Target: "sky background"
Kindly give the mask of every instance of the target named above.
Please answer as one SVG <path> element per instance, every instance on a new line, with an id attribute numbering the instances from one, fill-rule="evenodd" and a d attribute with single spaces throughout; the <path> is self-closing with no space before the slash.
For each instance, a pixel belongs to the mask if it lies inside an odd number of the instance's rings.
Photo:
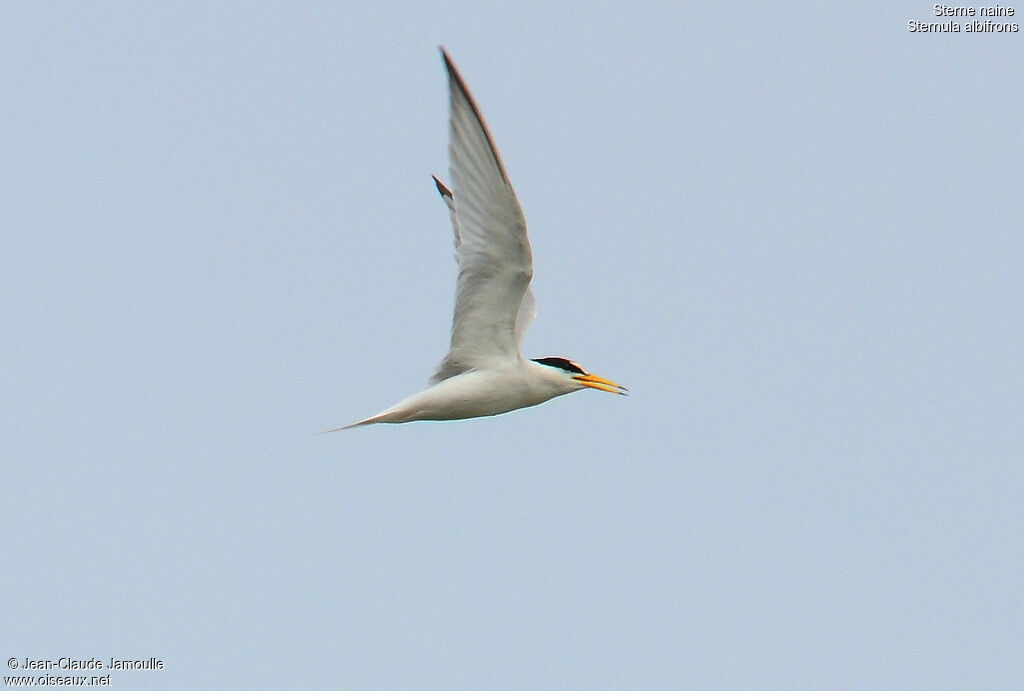
<path id="1" fill-rule="evenodd" d="M 909 34 L 907 19 L 932 20 L 930 3 L 506 3 L 38 3 L 6 3 L 0 13 L 0 384 L 1 658 L 163 659 L 164 671 L 112 672 L 112 688 L 541 688 L 1018 689 L 1024 687 L 1024 193 L 1024 34 Z M 632 389 L 628 398 L 586 391 L 496 418 L 316 433 L 373 414 L 421 388 L 446 351 L 455 281 L 449 220 L 429 176 L 447 177 L 447 90 L 437 45 L 448 47 L 488 120 L 530 224 L 539 314 L 523 345 L 527 357 L 565 356 Z"/>

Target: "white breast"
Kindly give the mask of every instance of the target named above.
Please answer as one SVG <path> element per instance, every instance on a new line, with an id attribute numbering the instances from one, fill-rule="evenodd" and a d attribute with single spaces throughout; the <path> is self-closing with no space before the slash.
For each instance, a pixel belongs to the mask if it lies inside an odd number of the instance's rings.
<path id="1" fill-rule="evenodd" d="M 574 387 L 548 368 L 529 361 L 519 361 L 516 365 L 490 370 L 472 370 L 444 380 L 425 390 L 411 396 L 375 417 L 377 422 L 406 422 L 420 420 L 451 420 L 494 415 L 525 407 L 533 406 L 574 390 Z"/>

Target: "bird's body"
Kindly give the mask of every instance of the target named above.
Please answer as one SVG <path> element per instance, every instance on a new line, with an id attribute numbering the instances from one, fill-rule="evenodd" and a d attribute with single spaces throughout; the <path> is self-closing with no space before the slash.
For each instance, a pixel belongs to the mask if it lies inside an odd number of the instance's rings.
<path id="1" fill-rule="evenodd" d="M 452 420 L 496 415 L 518 409 L 537 405 L 557 396 L 578 390 L 576 386 L 566 385 L 566 378 L 546 367 L 527 359 L 512 363 L 507 363 L 494 368 L 472 370 L 453 376 L 407 398 L 385 411 L 350 426 L 387 422 L 396 423 L 426 420 Z"/>
<path id="2" fill-rule="evenodd" d="M 523 215 L 499 155 L 481 115 L 451 59 L 442 49 L 450 86 L 450 171 L 453 183 L 451 190 L 435 177 L 435 183 L 450 212 L 459 270 L 450 350 L 431 379 L 430 387 L 377 414 L 339 429 L 379 423 L 400 423 L 424 420 L 451 420 L 495 415 L 542 403 L 555 397 L 588 387 L 623 394 L 625 388 L 583 370 L 579 365 L 563 358 L 523 359 L 518 346 L 536 311 L 534 297 L 529 285 L 533 275 L 532 256 Z"/>

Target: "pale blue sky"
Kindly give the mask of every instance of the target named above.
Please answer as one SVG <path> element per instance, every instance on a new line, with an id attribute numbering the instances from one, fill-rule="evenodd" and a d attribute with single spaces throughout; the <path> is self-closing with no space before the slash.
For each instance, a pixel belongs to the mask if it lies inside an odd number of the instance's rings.
<path id="1" fill-rule="evenodd" d="M 907 19 L 930 20 L 931 3 L 607 4 L 445 3 L 17 3 L 0 10 L 0 277 L 3 477 L 0 653 L 7 657 L 162 658 L 164 672 L 114 672 L 115 689 L 240 688 L 1021 688 L 1024 684 L 1024 361 L 1024 134 L 1024 37 L 1018 35 L 908 34 Z M 531 226 L 539 315 L 523 346 L 527 356 L 563 355 L 631 388 L 629 399 L 587 391 L 502 417 L 458 423 L 376 427 L 316 437 L 316 432 L 367 416 L 421 388 L 446 349 L 455 274 L 447 215 L 429 175 L 446 176 L 446 81 L 436 45 L 448 46 L 489 121 Z"/>

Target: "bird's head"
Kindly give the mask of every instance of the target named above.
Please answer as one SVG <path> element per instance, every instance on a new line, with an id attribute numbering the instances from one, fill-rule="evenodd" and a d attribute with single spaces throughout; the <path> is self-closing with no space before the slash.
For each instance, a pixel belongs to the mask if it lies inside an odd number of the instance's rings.
<path id="1" fill-rule="evenodd" d="M 564 377 L 571 390 L 577 390 L 585 388 L 591 388 L 611 393 L 626 395 L 626 387 L 588 372 L 578 364 L 570 360 L 559 357 L 547 357 L 533 360 L 533 362 L 555 371 L 557 375 Z"/>

